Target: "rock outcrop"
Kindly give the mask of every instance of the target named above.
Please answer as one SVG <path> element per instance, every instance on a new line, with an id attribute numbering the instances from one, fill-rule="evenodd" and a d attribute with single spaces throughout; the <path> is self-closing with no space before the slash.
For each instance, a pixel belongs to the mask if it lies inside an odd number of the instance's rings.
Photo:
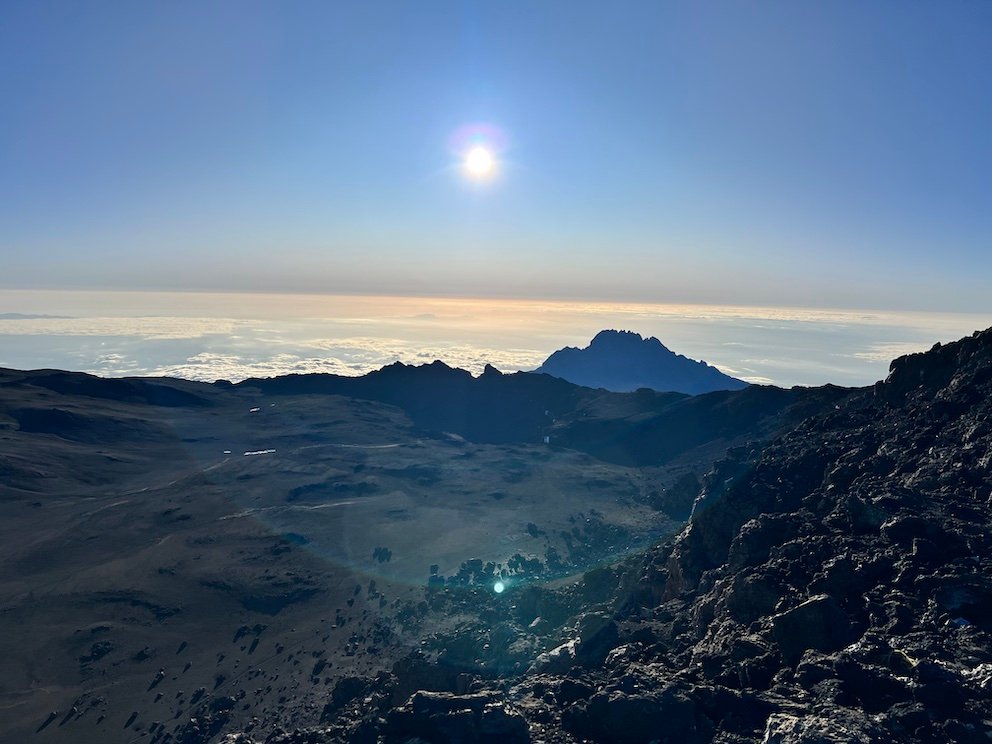
<path id="1" fill-rule="evenodd" d="M 724 463 L 716 471 L 729 474 L 678 538 L 626 567 L 613 600 L 565 625 L 551 652 L 520 677 L 474 681 L 470 694 L 447 693 L 442 703 L 417 707 L 416 695 L 396 713 L 361 723 L 388 737 L 398 715 L 406 734 L 430 738 L 449 724 L 475 732 L 484 706 L 501 704 L 517 738 L 554 742 L 759 742 L 782 744 L 860 742 L 990 742 L 992 712 L 992 330 L 928 352 L 896 360 L 886 382 L 854 394 L 757 453 L 737 453 L 741 461 Z M 596 646 L 592 664 L 578 652 L 585 646 Z M 530 724 L 526 735 L 516 716 Z"/>

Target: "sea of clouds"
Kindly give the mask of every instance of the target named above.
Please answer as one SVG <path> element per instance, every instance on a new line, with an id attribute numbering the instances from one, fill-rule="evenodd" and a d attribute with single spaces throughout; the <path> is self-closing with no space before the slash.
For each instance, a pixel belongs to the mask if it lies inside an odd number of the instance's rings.
<path id="1" fill-rule="evenodd" d="M 162 375 L 204 381 L 308 373 L 359 375 L 397 361 L 415 365 L 439 360 L 478 374 L 487 363 L 507 372 L 536 368 L 553 351 L 566 345 L 583 346 L 602 328 L 627 329 L 658 338 L 674 351 L 712 363 L 730 374 L 752 382 L 785 385 L 865 385 L 885 377 L 891 358 L 955 339 L 992 324 L 989 316 L 808 309 L 420 298 L 172 293 L 29 292 L 0 290 L 0 366 L 24 369 L 49 368 L 71 369 L 105 376 Z"/>

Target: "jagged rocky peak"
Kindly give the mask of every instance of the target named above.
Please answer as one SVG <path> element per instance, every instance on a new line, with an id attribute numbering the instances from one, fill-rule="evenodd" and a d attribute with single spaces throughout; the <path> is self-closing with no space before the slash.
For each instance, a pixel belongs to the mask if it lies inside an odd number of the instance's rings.
<path id="1" fill-rule="evenodd" d="M 552 354 L 536 371 L 564 379 L 579 385 L 627 393 L 641 388 L 650 388 L 658 391 L 697 394 L 722 390 L 735 390 L 747 387 L 747 383 L 726 374 L 703 361 L 697 361 L 671 351 L 656 337 L 645 338 L 633 331 L 608 329 L 598 332 L 586 348 L 566 347 Z"/>
<path id="2" fill-rule="evenodd" d="M 943 396 L 954 395 L 955 391 L 982 384 L 992 377 L 992 329 L 976 332 L 971 336 L 949 344 L 936 344 L 927 352 L 906 355 L 893 360 L 890 365 L 890 372 L 884 383 L 880 383 L 875 387 L 877 392 L 891 402 L 901 401 L 909 394 L 932 393 L 943 389 Z"/>
<path id="3" fill-rule="evenodd" d="M 619 346 L 627 345 L 632 346 L 640 344 L 654 345 L 666 350 L 667 349 L 658 338 L 654 337 L 645 338 L 640 334 L 634 331 L 610 329 L 605 329 L 596 334 L 590 342 L 590 347 L 604 346 L 608 345 Z"/>
<path id="4" fill-rule="evenodd" d="M 440 360 L 436 360 L 432 362 L 416 365 L 406 364 L 400 361 L 385 366 L 376 372 L 369 373 L 373 376 L 392 376 L 418 379 L 435 378 L 439 379 L 460 378 L 471 378 L 471 374 L 465 370 L 453 367 Z"/>

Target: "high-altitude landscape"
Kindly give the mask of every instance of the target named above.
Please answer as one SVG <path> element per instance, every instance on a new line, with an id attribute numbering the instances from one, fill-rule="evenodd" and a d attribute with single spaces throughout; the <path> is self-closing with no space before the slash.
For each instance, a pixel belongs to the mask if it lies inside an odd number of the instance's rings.
<path id="1" fill-rule="evenodd" d="M 394 365 L 358 378 L 313 375 L 206 384 L 169 379 L 105 379 L 69 372 L 4 370 L 0 376 L 0 504 L 4 526 L 0 583 L 2 742 L 331 742 L 342 741 L 985 742 L 992 723 L 992 519 L 989 410 L 992 375 L 992 330 L 970 338 L 894 361 L 889 379 L 867 389 L 749 387 L 699 395 L 593 390 L 542 374 L 486 372 L 477 377 L 442 364 Z"/>
<path id="2" fill-rule="evenodd" d="M 746 2 L 551 0 L 96 2 L 7 0 L 0 12 L 0 744 L 992 744 L 992 2 Z"/>
<path id="3" fill-rule="evenodd" d="M 74 741 L 128 740 L 143 733 L 165 740 L 200 740 L 182 729 L 203 706 L 252 693 L 227 713 L 233 723 L 270 730 L 318 721 L 329 691 L 343 677 L 384 672 L 443 628 L 455 633 L 482 622 L 477 615 L 499 580 L 506 588 L 498 600 L 511 605 L 520 591 L 573 580 L 676 532 L 691 510 L 700 475 L 729 446 L 788 427 L 835 392 L 753 388 L 741 401 L 642 391 L 634 396 L 595 391 L 544 375 L 503 375 L 491 367 L 478 377 L 439 363 L 417 367 L 397 364 L 359 378 L 319 375 L 201 384 L 165 379 L 105 379 L 61 371 L 4 372 L 0 384 L 4 519 L 3 602 L 8 627 L 4 689 L 11 742 L 31 733 Z M 565 604 L 508 661 L 502 648 L 487 663 L 496 673 L 524 671 L 540 648 L 538 639 L 558 630 L 568 610 Z"/>

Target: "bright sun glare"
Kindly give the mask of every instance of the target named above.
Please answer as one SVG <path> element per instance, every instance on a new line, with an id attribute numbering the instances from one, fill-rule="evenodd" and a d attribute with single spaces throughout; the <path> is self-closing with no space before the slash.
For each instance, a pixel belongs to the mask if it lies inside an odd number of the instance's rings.
<path id="1" fill-rule="evenodd" d="M 493 172 L 494 166 L 494 160 L 492 154 L 485 147 L 479 146 L 475 146 L 466 154 L 465 161 L 465 168 L 469 175 L 475 178 L 484 178 L 489 176 Z"/>

